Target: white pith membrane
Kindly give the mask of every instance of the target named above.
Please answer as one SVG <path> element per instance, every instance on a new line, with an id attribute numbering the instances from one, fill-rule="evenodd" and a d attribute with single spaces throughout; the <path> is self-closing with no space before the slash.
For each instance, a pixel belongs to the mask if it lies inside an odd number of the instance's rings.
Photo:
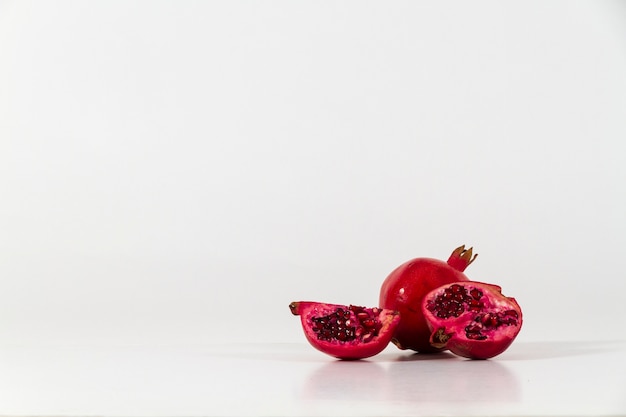
<path id="1" fill-rule="evenodd" d="M 329 343 L 343 344 L 360 343 L 368 343 L 375 339 L 380 333 L 381 329 L 385 326 L 386 310 L 378 308 L 368 308 L 357 306 L 328 305 L 324 308 L 313 308 L 307 313 L 306 320 L 310 328 L 318 340 Z"/>
<path id="2" fill-rule="evenodd" d="M 453 284 L 440 290 L 426 301 L 427 314 L 430 314 L 439 325 L 441 332 L 440 336 L 442 343 L 450 336 L 463 338 L 467 340 L 489 340 L 497 330 L 500 337 L 515 336 L 519 328 L 520 322 L 516 303 L 499 292 L 499 287 L 491 286 L 484 288 L 474 286 L 470 284 Z M 491 296 L 486 296 L 484 292 L 488 292 Z"/>

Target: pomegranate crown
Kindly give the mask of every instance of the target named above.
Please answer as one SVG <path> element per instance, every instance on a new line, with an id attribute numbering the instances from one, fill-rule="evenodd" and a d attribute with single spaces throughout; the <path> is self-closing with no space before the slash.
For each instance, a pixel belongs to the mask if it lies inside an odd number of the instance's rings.
<path id="1" fill-rule="evenodd" d="M 473 254 L 473 248 L 465 249 L 465 245 L 461 245 L 453 251 L 447 262 L 450 266 L 462 272 L 475 260 L 478 254 Z"/>

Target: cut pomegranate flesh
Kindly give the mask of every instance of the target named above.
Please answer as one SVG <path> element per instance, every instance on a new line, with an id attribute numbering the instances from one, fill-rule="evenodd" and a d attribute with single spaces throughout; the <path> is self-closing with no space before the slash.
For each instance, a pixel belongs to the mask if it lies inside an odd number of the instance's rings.
<path id="1" fill-rule="evenodd" d="M 522 324 L 522 314 L 521 309 L 515 299 L 502 295 L 500 286 L 470 281 L 463 281 L 442 286 L 427 294 L 423 302 L 422 309 L 431 332 L 430 343 L 437 348 L 446 348 L 458 355 L 474 359 L 485 359 L 498 355 L 508 348 L 520 331 Z"/>
<path id="2" fill-rule="evenodd" d="M 341 359 L 361 359 L 378 354 L 389 344 L 399 320 L 399 316 L 397 312 L 391 310 L 376 308 L 369 308 L 351 305 L 330 304 L 306 301 L 292 302 L 289 306 L 292 314 L 301 316 L 301 323 L 307 339 L 312 346 L 325 353 Z"/>

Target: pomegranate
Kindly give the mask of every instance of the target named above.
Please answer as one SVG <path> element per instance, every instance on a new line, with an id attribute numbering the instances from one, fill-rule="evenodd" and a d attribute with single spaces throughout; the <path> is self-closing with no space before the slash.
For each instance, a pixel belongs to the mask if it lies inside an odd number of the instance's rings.
<path id="1" fill-rule="evenodd" d="M 495 356 L 506 350 L 516 337 L 522 327 L 522 311 L 515 299 L 504 296 L 501 292 L 501 287 L 495 285 L 470 281 L 462 281 L 441 286 L 427 294 L 423 301 L 422 308 L 425 317 L 431 331 L 430 343 L 434 346 L 440 348 L 446 348 L 458 355 L 473 359 L 487 359 Z"/>
<path id="2" fill-rule="evenodd" d="M 320 303 L 307 301 L 292 302 L 289 306 L 292 314 L 300 316 L 302 325 L 306 338 L 313 347 L 329 355 L 342 359 L 360 359 L 373 356 L 381 352 L 389 343 L 400 318 L 397 312 L 385 309 Z"/>
<path id="3" fill-rule="evenodd" d="M 386 278 L 381 287 L 379 305 L 383 308 L 398 311 L 401 319 L 393 337 L 392 341 L 399 349 L 411 349 L 423 353 L 437 352 L 444 349 L 433 347 L 429 341 L 431 333 L 425 320 L 421 307 L 424 296 L 432 290 L 445 284 L 468 279 L 463 272 L 474 260 L 477 255 L 472 253 L 472 248 L 466 249 L 464 244 L 453 251 L 447 262 L 429 258 L 417 258 L 409 261 L 399 266 Z"/>

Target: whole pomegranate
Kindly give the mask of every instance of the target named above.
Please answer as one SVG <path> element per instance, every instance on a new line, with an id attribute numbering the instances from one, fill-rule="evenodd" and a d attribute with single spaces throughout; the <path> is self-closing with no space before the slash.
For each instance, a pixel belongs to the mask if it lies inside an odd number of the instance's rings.
<path id="1" fill-rule="evenodd" d="M 422 305 L 422 309 L 431 332 L 430 343 L 434 346 L 448 349 L 458 355 L 473 359 L 487 359 L 495 356 L 506 350 L 514 340 L 521 329 L 522 323 L 522 310 L 514 298 L 504 296 L 501 292 L 501 288 L 495 285 L 469 281 L 463 281 L 445 285 L 434 290 L 425 296 Z"/>
<path id="2" fill-rule="evenodd" d="M 389 343 L 400 318 L 397 312 L 379 308 L 368 308 L 359 306 L 330 304 L 307 301 L 291 302 L 289 306 L 292 314 L 301 316 L 301 323 L 307 339 L 313 347 L 329 355 L 342 359 L 360 359 L 373 356 L 381 352 Z"/>
<path id="3" fill-rule="evenodd" d="M 467 249 L 462 245 L 453 251 L 447 262 L 430 258 L 417 258 L 409 261 L 399 266 L 386 278 L 381 287 L 379 304 L 381 308 L 393 310 L 400 312 L 400 322 L 396 328 L 392 341 L 399 349 L 410 349 L 423 353 L 430 353 L 445 350 L 440 347 L 434 347 L 430 343 L 431 332 L 424 317 L 421 306 L 425 295 L 432 290 L 448 283 L 469 280 L 463 272 L 473 261 L 477 255 L 472 253 L 472 248 Z"/>

